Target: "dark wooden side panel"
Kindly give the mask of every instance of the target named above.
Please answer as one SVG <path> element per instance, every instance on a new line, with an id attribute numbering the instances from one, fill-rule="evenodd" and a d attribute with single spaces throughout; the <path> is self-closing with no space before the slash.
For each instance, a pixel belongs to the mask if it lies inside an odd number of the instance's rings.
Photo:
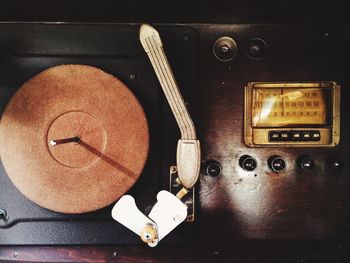
<path id="1" fill-rule="evenodd" d="M 200 116 L 200 127 L 203 150 L 203 161 L 216 160 L 223 166 L 222 175 L 217 177 L 202 176 L 201 181 L 200 196 L 201 214 L 200 223 L 202 227 L 200 232 L 203 237 L 209 237 L 219 243 L 240 239 L 319 239 L 338 238 L 347 227 L 349 191 L 349 142 L 350 144 L 348 117 L 350 95 L 349 90 L 349 76 L 346 64 L 350 57 L 338 45 L 350 45 L 349 28 L 343 27 L 275 25 L 215 25 L 200 29 L 202 39 L 201 44 L 201 82 L 199 93 L 201 103 Z M 342 116 L 341 121 L 341 142 L 337 147 L 329 148 L 251 148 L 244 144 L 243 130 L 244 88 L 249 81 L 314 81 L 316 80 L 334 80 L 341 85 Z M 237 42 L 238 52 L 236 58 L 227 62 L 218 61 L 213 55 L 212 47 L 216 39 L 223 36 L 232 37 Z M 251 59 L 247 54 L 249 41 L 254 38 L 260 38 L 266 42 L 266 51 L 262 59 Z M 273 173 L 266 162 L 271 155 L 281 155 L 286 161 L 286 170 L 281 173 Z M 247 153 L 256 159 L 258 164 L 257 169 L 252 172 L 244 171 L 239 165 L 239 158 Z M 298 158 L 303 155 L 309 155 L 316 161 L 316 168 L 311 171 L 301 170 L 297 163 Z M 329 168 L 326 161 L 336 155 L 344 161 L 344 169 L 336 171 Z"/>

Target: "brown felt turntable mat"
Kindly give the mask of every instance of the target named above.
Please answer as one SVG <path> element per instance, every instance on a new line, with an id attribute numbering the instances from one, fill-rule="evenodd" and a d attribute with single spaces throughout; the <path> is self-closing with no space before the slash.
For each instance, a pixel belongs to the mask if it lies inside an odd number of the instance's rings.
<path id="1" fill-rule="evenodd" d="M 54 211 L 66 213 L 80 213 L 93 211 L 113 203 L 133 185 L 140 175 L 147 159 L 149 144 L 149 135 L 146 117 L 143 109 L 134 95 L 122 82 L 115 77 L 97 68 L 83 65 L 62 65 L 45 70 L 28 81 L 17 91 L 8 104 L 1 118 L 0 133 L 0 151 L 2 162 L 8 175 L 17 188 L 28 198 L 38 205 Z M 79 136 L 80 141 L 56 145 L 50 145 L 50 141 L 65 139 Z"/>

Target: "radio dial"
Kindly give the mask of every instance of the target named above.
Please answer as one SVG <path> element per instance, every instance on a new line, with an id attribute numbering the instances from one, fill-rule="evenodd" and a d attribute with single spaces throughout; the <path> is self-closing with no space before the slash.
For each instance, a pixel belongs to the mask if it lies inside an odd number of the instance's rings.
<path id="1" fill-rule="evenodd" d="M 280 156 L 271 156 L 268 160 L 268 165 L 269 167 L 272 171 L 277 173 L 282 172 L 284 171 L 286 167 L 286 163 L 284 159 Z"/>
<path id="2" fill-rule="evenodd" d="M 329 159 L 328 160 L 328 164 L 330 168 L 334 170 L 338 170 L 342 168 L 343 166 L 343 161 L 341 159 L 337 158 L 331 158 Z"/>
<path id="3" fill-rule="evenodd" d="M 308 157 L 303 157 L 300 162 L 300 167 L 304 170 L 313 170 L 315 167 L 315 162 L 312 158 Z"/>
<path id="4" fill-rule="evenodd" d="M 215 177 L 221 175 L 222 169 L 222 168 L 219 162 L 215 161 L 212 160 L 205 163 L 205 172 L 207 175 Z"/>
<path id="5" fill-rule="evenodd" d="M 252 157 L 248 155 L 244 155 L 239 159 L 239 163 L 242 169 L 246 171 L 253 171 L 257 167 L 257 163 L 255 159 Z"/>

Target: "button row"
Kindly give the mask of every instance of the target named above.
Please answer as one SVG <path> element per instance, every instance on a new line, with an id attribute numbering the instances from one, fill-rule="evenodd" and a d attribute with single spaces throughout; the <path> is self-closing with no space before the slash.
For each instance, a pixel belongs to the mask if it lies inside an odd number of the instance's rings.
<path id="1" fill-rule="evenodd" d="M 269 141 L 320 141 L 321 137 L 319 131 L 300 131 L 295 130 L 291 131 L 270 131 L 269 134 Z"/>
<path id="2" fill-rule="evenodd" d="M 273 172 L 277 173 L 282 172 L 286 169 L 287 165 L 285 160 L 282 156 L 274 155 L 269 157 L 267 162 L 269 167 Z M 217 161 L 213 160 L 205 161 L 203 168 L 202 173 L 215 177 L 221 175 L 222 171 L 222 165 Z M 255 158 L 249 155 L 242 155 L 239 160 L 239 164 L 242 169 L 249 172 L 253 171 L 257 168 L 258 164 Z M 312 157 L 308 156 L 300 156 L 297 160 L 297 164 L 300 169 L 307 170 L 312 170 L 316 168 L 316 162 Z M 339 170 L 344 166 L 343 162 L 340 158 L 334 157 L 330 157 L 332 158 L 327 159 L 326 164 L 333 170 Z"/>
<path id="3" fill-rule="evenodd" d="M 286 169 L 287 165 L 285 160 L 282 156 L 274 155 L 269 157 L 267 162 L 269 167 L 272 171 L 277 173 L 282 172 Z M 254 171 L 258 164 L 256 160 L 252 156 L 246 155 L 242 155 L 239 160 L 239 164 L 242 169 L 246 171 Z M 313 170 L 316 166 L 316 162 L 312 157 L 308 156 L 300 156 L 297 160 L 298 167 L 304 170 Z M 343 164 L 342 160 L 338 158 L 328 158 L 327 163 L 328 167 L 334 170 L 338 170 L 338 169 L 342 168 Z"/>

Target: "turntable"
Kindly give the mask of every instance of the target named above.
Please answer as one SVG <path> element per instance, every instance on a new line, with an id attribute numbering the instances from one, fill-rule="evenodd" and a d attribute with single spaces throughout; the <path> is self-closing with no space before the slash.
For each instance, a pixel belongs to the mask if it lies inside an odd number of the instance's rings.
<path id="1" fill-rule="evenodd" d="M 120 199 L 113 211 L 113 217 L 131 229 L 138 228 L 137 234 L 141 235 L 142 228 L 151 229 L 159 240 L 188 217 L 188 207 L 180 199 L 189 194 L 185 199 L 190 204 L 190 222 L 194 219 L 193 193 L 192 189 L 199 175 L 200 150 L 193 123 L 162 48 L 162 43 L 158 32 L 149 25 L 142 25 L 140 32 L 145 51 L 138 44 L 136 50 L 120 50 L 120 54 L 108 60 L 85 57 L 78 64 L 79 58 L 43 57 L 29 57 L 41 60 L 40 65 L 29 70 L 35 74 L 19 88 L 4 79 L 3 111 L 1 125 L 2 186 L 10 192 L 2 192 L 1 244 L 53 243 L 58 244 L 88 244 L 93 240 L 97 243 L 120 243 L 137 241 L 121 226 L 114 227 L 110 206 Z M 170 29 L 184 48 L 193 48 L 194 34 L 188 27 L 175 27 Z M 7 54 L 3 62 L 15 66 L 23 57 L 15 51 Z M 70 228 L 62 227 L 67 221 L 83 226 L 81 235 L 70 236 Z M 152 220 L 139 211 L 132 196 L 123 196 L 133 186 L 139 207 L 151 214 Z M 184 58 L 189 60 L 186 74 L 195 74 L 193 57 L 187 58 L 190 50 L 183 53 Z M 100 229 L 100 220 L 113 227 L 104 229 L 110 240 L 101 234 L 99 239 L 94 236 Z M 120 72 L 135 90 L 131 90 L 124 82 L 111 74 L 116 70 Z M 133 26 L 125 41 L 136 41 L 139 34 Z M 160 95 L 161 90 L 152 70 L 151 61 L 168 101 Z M 50 236 L 44 235 L 54 227 L 60 228 L 60 235 Z M 24 233 L 21 226 L 37 235 L 29 234 L 34 240 L 23 239 Z M 180 130 L 181 136 L 176 149 L 169 138 L 177 137 Z M 174 217 L 180 221 L 173 226 L 171 222 L 164 222 L 167 212 L 172 222 Z M 162 188 L 162 180 L 173 187 L 162 191 L 157 195 Z M 171 206 L 173 211 L 157 212 L 162 207 Z M 194 90 L 196 82 L 191 79 L 187 84 Z M 145 221 L 143 225 L 138 225 L 138 218 Z M 171 163 L 175 155 L 179 164 Z M 6 77 L 16 72 L 9 69 Z M 129 28 L 124 26 L 117 29 L 122 31 Z M 144 55 L 150 53 L 150 62 Z M 174 177 L 178 183 L 172 182 L 170 176 Z M 180 128 L 176 126 L 172 111 Z M 180 210 L 180 214 L 176 214 L 176 205 Z M 160 52 L 162 56 L 151 56 Z M 152 49 L 156 43 L 158 49 Z M 136 184 L 143 181 L 142 186 Z M 171 193 L 171 189 L 178 192 Z M 136 222 L 129 225 L 132 220 Z"/>
<path id="2" fill-rule="evenodd" d="M 0 22 L 0 247 L 0 260 L 39 260 L 42 255 L 51 256 L 44 261 L 131 261 L 136 260 L 212 262 L 253 261 L 293 262 L 346 261 L 349 249 L 349 174 L 350 138 L 347 117 L 350 80 L 347 67 L 350 55 L 341 48 L 350 45 L 348 26 L 319 24 L 235 23 L 228 21 L 222 24 L 190 22 L 143 23 Z"/>

